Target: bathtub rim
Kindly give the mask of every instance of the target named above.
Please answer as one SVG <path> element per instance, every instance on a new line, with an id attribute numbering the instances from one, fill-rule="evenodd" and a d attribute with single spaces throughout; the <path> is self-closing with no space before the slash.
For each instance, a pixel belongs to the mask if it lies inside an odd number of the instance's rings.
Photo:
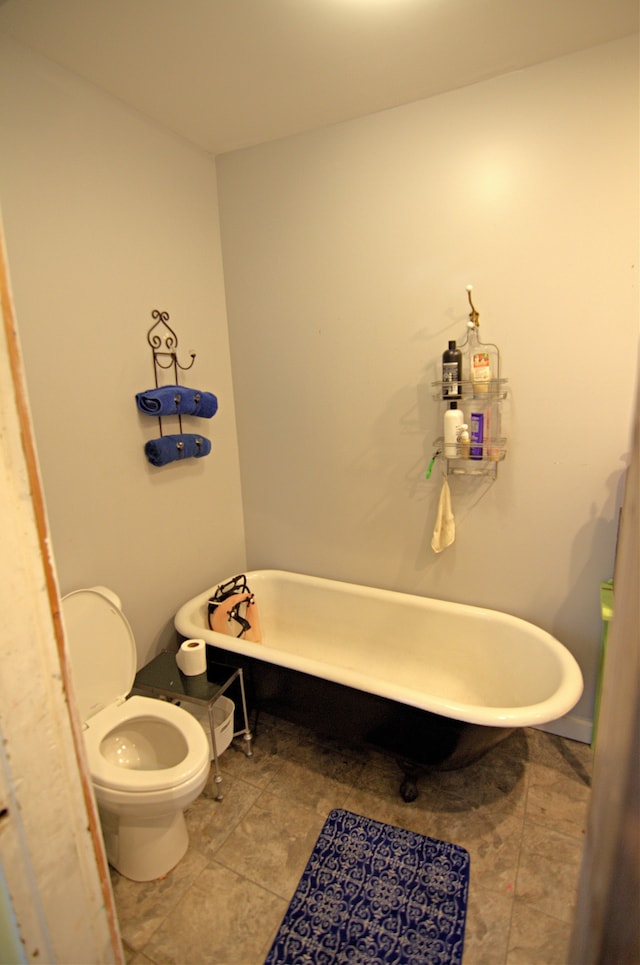
<path id="1" fill-rule="evenodd" d="M 547 631 L 522 618 L 494 609 L 390 590 L 273 568 L 245 571 L 249 587 L 253 577 L 285 577 L 296 582 L 312 581 L 330 588 L 357 591 L 360 595 L 402 600 L 408 598 L 435 606 L 439 611 L 454 609 L 485 618 L 497 618 L 514 626 L 533 628 L 539 641 L 558 661 L 561 673 L 560 685 L 551 696 L 538 703 L 513 707 L 469 704 L 431 695 L 372 676 L 296 654 L 276 649 L 264 643 L 256 643 L 217 632 L 192 620 L 193 611 L 202 612 L 217 586 L 228 578 L 219 579 L 209 588 L 184 603 L 175 614 L 174 625 L 179 634 L 186 638 L 201 637 L 210 645 L 232 654 L 252 656 L 260 660 L 402 703 L 414 708 L 469 723 L 502 728 L 524 727 L 550 723 L 562 717 L 575 707 L 583 692 L 583 677 L 578 663 L 565 645 Z"/>

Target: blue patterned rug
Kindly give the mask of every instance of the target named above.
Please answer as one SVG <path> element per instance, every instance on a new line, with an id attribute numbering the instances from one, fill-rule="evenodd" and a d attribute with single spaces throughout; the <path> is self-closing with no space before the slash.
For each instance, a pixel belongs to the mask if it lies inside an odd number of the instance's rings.
<path id="1" fill-rule="evenodd" d="M 455 965 L 460 965 L 462 958 L 469 879 L 469 853 L 461 847 L 398 828 L 343 810 L 332 810 L 328 816 L 267 957 L 265 965 Z"/>

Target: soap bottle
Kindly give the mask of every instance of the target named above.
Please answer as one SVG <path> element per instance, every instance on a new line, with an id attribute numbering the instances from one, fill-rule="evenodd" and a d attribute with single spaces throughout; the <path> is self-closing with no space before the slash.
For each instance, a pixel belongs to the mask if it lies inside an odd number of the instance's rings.
<path id="1" fill-rule="evenodd" d="M 459 450 L 460 458 L 467 459 L 470 457 L 470 437 L 468 424 L 464 423 L 459 427 L 458 436 Z"/>
<path id="2" fill-rule="evenodd" d="M 455 340 L 448 341 L 448 348 L 443 352 L 442 359 L 442 381 L 443 383 L 442 394 L 443 399 L 459 399 L 461 395 L 462 365 L 462 353 L 456 346 Z"/>
<path id="3" fill-rule="evenodd" d="M 444 414 L 444 457 L 452 459 L 457 458 L 458 454 L 458 445 L 459 433 L 464 422 L 464 416 L 462 411 L 457 408 L 457 402 L 452 402 Z"/>
<path id="4" fill-rule="evenodd" d="M 480 342 L 476 326 L 470 324 L 468 340 L 469 360 L 469 379 L 472 385 L 474 397 L 481 397 L 489 392 L 493 377 L 490 351 L 493 347 Z"/>
<path id="5" fill-rule="evenodd" d="M 474 398 L 498 397 L 500 381 L 500 352 L 496 345 L 481 342 L 479 336 L 479 314 L 473 304 L 471 297 L 472 285 L 467 286 L 468 298 L 471 310 L 467 324 L 468 330 L 467 339 L 463 344 L 466 350 L 466 356 L 468 368 L 467 377 L 471 385 Z"/>

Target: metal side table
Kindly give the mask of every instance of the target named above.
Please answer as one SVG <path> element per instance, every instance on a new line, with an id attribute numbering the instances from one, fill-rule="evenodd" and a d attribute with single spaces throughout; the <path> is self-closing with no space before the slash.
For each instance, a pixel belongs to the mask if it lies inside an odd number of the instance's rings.
<path id="1" fill-rule="evenodd" d="M 221 790 L 222 779 L 220 771 L 215 731 L 214 708 L 215 703 L 231 686 L 237 679 L 240 690 L 244 728 L 234 732 L 233 737 L 243 736 L 246 757 L 252 757 L 252 735 L 249 727 L 243 673 L 241 668 L 215 663 L 208 664 L 206 672 L 195 676 L 187 676 L 180 671 L 176 663 L 176 653 L 169 651 L 163 651 L 137 672 L 132 690 L 151 696 L 163 698 L 175 703 L 189 702 L 207 706 L 212 739 L 216 800 L 222 800 L 223 796 Z"/>

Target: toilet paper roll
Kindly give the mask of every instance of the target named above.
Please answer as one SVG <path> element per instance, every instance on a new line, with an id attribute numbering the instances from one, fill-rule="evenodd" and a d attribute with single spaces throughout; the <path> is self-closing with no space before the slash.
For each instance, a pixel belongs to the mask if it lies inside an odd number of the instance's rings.
<path id="1" fill-rule="evenodd" d="M 207 668 L 206 661 L 206 645 L 204 639 L 190 639 L 183 642 L 176 655 L 176 661 L 179 668 L 186 676 L 195 676 L 205 672 Z"/>

